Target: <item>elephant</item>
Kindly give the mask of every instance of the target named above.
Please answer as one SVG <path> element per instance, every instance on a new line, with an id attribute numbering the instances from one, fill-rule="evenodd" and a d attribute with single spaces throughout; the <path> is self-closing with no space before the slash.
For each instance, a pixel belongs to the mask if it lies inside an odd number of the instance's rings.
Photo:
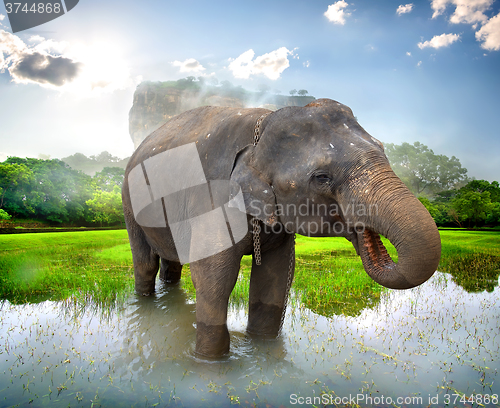
<path id="1" fill-rule="evenodd" d="M 230 352 L 230 338 L 227 326 L 228 299 L 237 280 L 242 256 L 252 254 L 247 332 L 252 335 L 279 336 L 295 265 L 294 244 L 295 234 L 317 237 L 344 237 L 352 243 L 368 275 L 376 282 L 388 288 L 407 289 L 422 284 L 436 271 L 441 255 L 440 236 L 435 223 L 426 209 L 391 169 L 382 144 L 362 128 L 349 107 L 331 99 L 317 99 L 303 107 L 285 107 L 275 111 L 259 108 L 200 107 L 178 115 L 148 136 L 133 154 L 126 168 L 122 194 L 125 219 L 132 252 L 136 294 L 147 295 L 154 293 L 157 272 L 164 281 L 174 283 L 180 281 L 182 266 L 189 261 L 192 279 L 196 292 L 196 355 L 216 358 Z M 379 236 L 385 236 L 398 251 L 398 263 L 393 262 Z M 220 209 L 210 222 L 197 224 L 188 220 L 215 212 Z"/>

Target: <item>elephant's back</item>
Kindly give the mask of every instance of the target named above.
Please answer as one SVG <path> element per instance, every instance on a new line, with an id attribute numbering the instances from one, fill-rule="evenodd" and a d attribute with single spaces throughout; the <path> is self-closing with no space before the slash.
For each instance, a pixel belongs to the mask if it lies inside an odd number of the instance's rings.
<path id="1" fill-rule="evenodd" d="M 222 179 L 228 179 L 237 153 L 246 146 L 253 142 L 254 129 L 258 118 L 269 110 L 258 108 L 250 108 L 244 109 L 206 106 L 187 111 L 173 118 L 148 136 L 135 151 L 127 165 L 126 176 L 132 168 L 152 157 L 170 151 L 165 157 L 171 157 L 177 153 L 176 148 L 190 144 L 195 146 L 204 170 L 206 178 L 211 180 Z M 178 149 L 179 153 L 186 150 Z M 193 148 L 188 151 L 194 152 Z"/>

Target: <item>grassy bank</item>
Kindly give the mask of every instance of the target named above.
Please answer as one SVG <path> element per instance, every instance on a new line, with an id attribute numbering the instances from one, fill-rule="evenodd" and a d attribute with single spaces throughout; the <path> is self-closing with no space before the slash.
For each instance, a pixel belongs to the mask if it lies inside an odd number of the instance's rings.
<path id="1" fill-rule="evenodd" d="M 84 302 L 91 300 L 95 303 L 104 306 L 113 304 L 117 298 L 128 295 L 133 289 L 133 274 L 131 254 L 126 230 L 0 235 L 0 297 L 16 303 L 49 299 L 63 299 L 71 296 Z M 293 287 L 303 304 L 320 314 L 327 315 L 339 314 L 356 315 L 364 308 L 377 303 L 383 288 L 371 280 L 366 274 L 351 244 L 346 239 L 310 238 L 298 236 L 296 244 L 296 272 Z M 441 232 L 443 251 L 439 270 L 452 273 L 454 281 L 470 291 L 492 290 L 497 284 L 500 271 L 500 232 L 447 230 Z M 231 302 L 239 304 L 248 300 L 248 287 L 251 262 L 251 257 L 244 257 L 238 282 L 232 294 Z M 195 296 L 189 273 L 189 268 L 186 264 L 181 283 L 189 295 Z M 390 255 L 395 259 L 396 255 L 394 248 L 386 241 Z"/>
<path id="2" fill-rule="evenodd" d="M 16 303 L 49 299 L 64 299 L 72 295 L 84 301 L 92 298 L 96 303 L 107 305 L 111 304 L 126 291 L 131 291 L 133 286 L 133 273 L 130 260 L 115 259 L 111 261 L 100 257 L 101 251 L 125 244 L 128 245 L 128 238 L 125 229 L 116 231 L 93 231 L 0 235 L 0 298 Z"/>
<path id="3" fill-rule="evenodd" d="M 439 267 L 439 271 L 451 273 L 454 281 L 469 292 L 480 292 L 486 290 L 490 292 L 498 285 L 498 280 L 500 273 L 500 231 L 462 231 L 445 230 L 440 231 L 442 242 L 442 255 Z"/>

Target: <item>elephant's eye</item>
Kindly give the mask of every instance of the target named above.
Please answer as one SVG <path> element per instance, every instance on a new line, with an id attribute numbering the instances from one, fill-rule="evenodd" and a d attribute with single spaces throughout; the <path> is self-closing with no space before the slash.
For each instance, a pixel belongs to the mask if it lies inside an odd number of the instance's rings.
<path id="1" fill-rule="evenodd" d="M 330 177 L 328 175 L 324 174 L 317 174 L 315 177 L 315 178 L 318 182 L 323 184 L 328 183 L 331 181 Z"/>

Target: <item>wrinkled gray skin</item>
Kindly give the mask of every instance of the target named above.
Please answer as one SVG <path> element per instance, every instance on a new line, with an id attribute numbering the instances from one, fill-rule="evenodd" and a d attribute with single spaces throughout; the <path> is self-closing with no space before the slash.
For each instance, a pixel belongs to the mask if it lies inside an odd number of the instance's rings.
<path id="1" fill-rule="evenodd" d="M 440 258 L 441 242 L 435 223 L 423 205 L 415 198 L 391 169 L 381 143 L 369 135 L 357 122 L 350 108 L 335 101 L 320 99 L 304 107 L 288 107 L 269 114 L 261 124 L 261 138 L 256 148 L 252 144 L 256 120 L 268 110 L 204 107 L 186 112 L 172 119 L 148 137 L 135 152 L 128 165 L 123 190 L 123 206 L 133 257 L 136 292 L 147 295 L 154 291 L 156 276 L 160 267 L 160 277 L 168 282 L 180 280 L 181 267 L 169 228 L 148 228 L 139 226 L 134 219 L 128 189 L 127 178 L 129 171 L 146 159 L 163 151 L 192 142 L 196 143 L 207 180 L 234 180 L 242 187 L 248 213 L 256 215 L 261 221 L 262 265 L 252 264 L 247 332 L 254 334 L 274 336 L 278 334 L 285 301 L 293 233 L 314 236 L 343 236 L 351 241 L 361 259 L 366 272 L 378 283 L 389 288 L 404 289 L 422 284 L 435 272 Z M 229 334 L 226 326 L 228 299 L 237 279 L 241 257 L 253 253 L 251 219 L 248 215 L 249 231 L 245 238 L 229 249 L 210 257 L 190 264 L 192 278 L 197 294 L 196 314 L 197 328 L 196 353 L 206 356 L 219 356 L 229 352 Z M 391 261 L 378 235 L 384 235 L 398 250 L 398 264 Z M 325 204 L 329 210 L 318 215 L 319 204 Z M 301 206 L 301 215 L 285 210 Z"/>

